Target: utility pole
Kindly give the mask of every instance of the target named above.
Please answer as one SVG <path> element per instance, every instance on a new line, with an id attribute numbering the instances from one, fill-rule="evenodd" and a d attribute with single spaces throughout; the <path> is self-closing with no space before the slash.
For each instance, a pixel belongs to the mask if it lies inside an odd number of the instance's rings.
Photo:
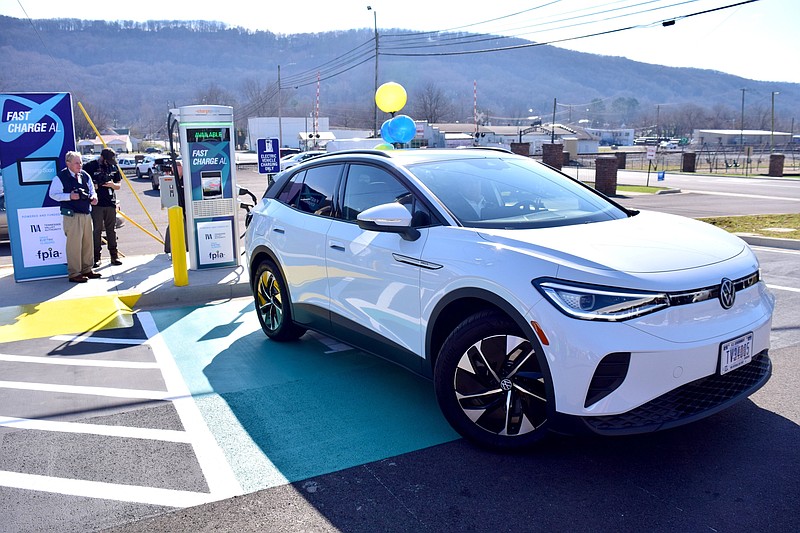
<path id="1" fill-rule="evenodd" d="M 772 93 L 771 125 L 770 148 L 770 153 L 773 153 L 774 147 L 774 132 L 775 126 L 774 122 L 775 115 L 774 111 L 775 105 L 775 96 L 780 93 L 774 90 Z"/>
<path id="2" fill-rule="evenodd" d="M 377 13 L 371 6 L 367 6 L 367 10 L 373 12 L 374 26 L 375 56 L 374 79 L 374 84 L 373 101 L 378 88 L 378 65 L 379 57 L 378 59 L 379 45 L 379 37 L 377 29 Z M 374 103 L 374 137 L 378 137 L 378 108 L 376 100 Z"/>
<path id="3" fill-rule="evenodd" d="M 743 149 L 743 141 L 744 119 L 744 108 L 745 96 L 746 88 L 741 89 L 742 93 L 741 113 L 740 130 L 740 149 Z"/>
<path id="4" fill-rule="evenodd" d="M 278 111 L 279 141 L 279 152 L 278 156 L 280 160 L 280 148 L 283 147 L 282 138 L 282 106 L 281 99 L 282 101 L 281 88 L 281 80 L 280 65 L 278 65 L 277 70 L 278 97 Z"/>
<path id="5" fill-rule="evenodd" d="M 557 102 L 557 98 L 554 98 L 553 113 L 552 123 L 551 134 L 551 144 L 555 144 L 555 126 L 556 114 Z"/>

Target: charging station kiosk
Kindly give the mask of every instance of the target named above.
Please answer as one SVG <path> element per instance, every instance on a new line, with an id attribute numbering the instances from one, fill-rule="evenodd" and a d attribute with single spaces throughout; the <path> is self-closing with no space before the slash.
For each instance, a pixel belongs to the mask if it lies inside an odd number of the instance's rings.
<path id="1" fill-rule="evenodd" d="M 233 110 L 231 106 L 208 105 L 181 106 L 171 112 L 178 121 L 183 172 L 183 184 L 189 269 L 194 270 L 238 266 L 239 251 L 238 232 L 236 170 L 231 141 L 234 136 Z"/>

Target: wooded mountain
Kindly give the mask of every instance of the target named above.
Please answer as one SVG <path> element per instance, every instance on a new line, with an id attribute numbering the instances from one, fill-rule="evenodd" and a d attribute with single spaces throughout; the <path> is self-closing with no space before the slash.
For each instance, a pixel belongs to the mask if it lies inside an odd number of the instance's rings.
<path id="1" fill-rule="evenodd" d="M 0 16 L 0 92 L 71 92 L 75 101 L 81 101 L 99 127 L 131 127 L 138 135 L 159 134 L 170 107 L 204 103 L 231 104 L 241 125 L 248 116 L 275 115 L 280 93 L 282 116 L 309 116 L 319 102 L 319 115 L 330 117 L 331 126 L 372 128 L 375 61 L 374 33 L 369 29 L 313 34 L 285 35 L 227 27 L 217 22 L 150 21 L 146 23 L 60 19 L 32 21 Z M 703 127 L 740 128 L 742 89 L 745 89 L 745 128 L 770 128 L 772 91 L 781 92 L 775 103 L 775 129 L 788 131 L 800 103 L 800 84 L 754 81 L 710 70 L 664 67 L 613 57 L 574 52 L 547 45 L 510 50 L 459 55 L 393 55 L 439 53 L 441 34 L 430 38 L 431 46 L 425 47 L 420 36 L 404 30 L 379 30 L 379 82 L 396 81 L 405 87 L 410 98 L 403 112 L 417 119 L 428 118 L 422 101 L 433 95 L 445 98 L 437 121 L 472 121 L 475 102 L 483 121 L 495 124 L 523 124 L 531 114 L 550 122 L 557 98 L 557 122 L 566 123 L 587 119 L 596 124 L 666 127 L 672 121 L 674 130 Z M 493 48 L 528 43 L 518 39 L 486 37 L 478 44 L 460 44 L 446 48 L 449 52 Z M 280 91 L 276 90 L 279 67 L 281 75 Z M 632 40 L 631 46 L 650 45 Z M 454 42 L 466 34 L 453 34 Z M 414 46 L 402 45 L 415 38 Z M 388 116 L 380 112 L 381 123 Z"/>

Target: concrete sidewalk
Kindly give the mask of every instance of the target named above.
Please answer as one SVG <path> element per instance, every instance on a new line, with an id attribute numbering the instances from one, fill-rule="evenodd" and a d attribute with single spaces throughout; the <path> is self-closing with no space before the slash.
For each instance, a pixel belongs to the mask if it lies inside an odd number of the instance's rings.
<path id="1" fill-rule="evenodd" d="M 126 256 L 121 266 L 112 266 L 105 259 L 95 271 L 101 273 L 103 278 L 80 284 L 68 282 L 67 277 L 30 281 L 15 282 L 12 266 L 0 267 L 0 307 L 35 305 L 43 302 L 87 298 L 101 296 L 115 296 L 135 301 L 135 308 L 142 309 L 169 306 L 201 305 L 208 302 L 251 295 L 247 271 L 243 266 L 200 270 L 189 270 L 188 276 L 189 282 L 186 286 L 175 286 L 172 263 L 169 254 Z"/>

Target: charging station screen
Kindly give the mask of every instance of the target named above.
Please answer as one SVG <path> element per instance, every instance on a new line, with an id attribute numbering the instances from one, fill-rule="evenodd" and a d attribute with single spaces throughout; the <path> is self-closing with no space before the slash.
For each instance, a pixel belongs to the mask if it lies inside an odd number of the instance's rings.
<path id="1" fill-rule="evenodd" d="M 49 184 L 57 174 L 58 170 L 57 166 L 58 164 L 57 158 L 31 158 L 18 160 L 18 175 L 20 185 L 41 184 Z"/>
<path id="2" fill-rule="evenodd" d="M 205 143 L 226 142 L 230 142 L 230 129 L 226 127 L 222 127 L 220 128 L 187 128 L 187 140 L 191 143 Z"/>

